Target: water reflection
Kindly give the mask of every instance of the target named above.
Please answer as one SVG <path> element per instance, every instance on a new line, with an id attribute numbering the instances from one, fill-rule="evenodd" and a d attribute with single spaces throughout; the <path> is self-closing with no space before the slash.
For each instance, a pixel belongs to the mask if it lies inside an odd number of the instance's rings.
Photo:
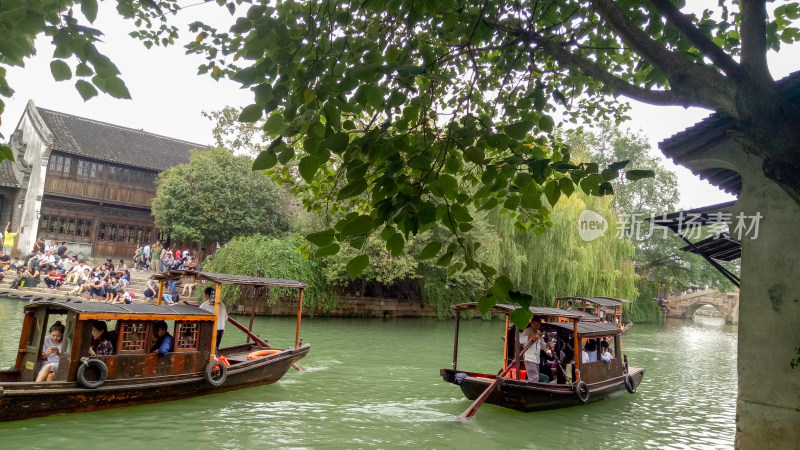
<path id="1" fill-rule="evenodd" d="M 302 338 L 313 346 L 309 356 L 300 362 L 307 372 L 290 371 L 281 382 L 268 386 L 159 404 L 81 414 L 72 414 L 0 424 L 2 448 L 39 447 L 66 449 L 87 447 L 87 430 L 97 430 L 105 447 L 238 448 L 275 447 L 304 448 L 314 447 L 355 448 L 414 446 L 428 448 L 653 448 L 676 447 L 712 448 L 733 446 L 736 388 L 736 328 L 711 317 L 697 317 L 692 321 L 669 320 L 659 325 L 636 325 L 622 343 L 631 363 L 648 369 L 637 393 L 579 407 L 525 414 L 486 404 L 472 420 L 461 424 L 452 422 L 469 404 L 458 388 L 440 380 L 437 370 L 451 365 L 453 323 L 430 320 L 393 320 L 305 319 Z M 462 321 L 461 368 L 497 368 L 502 352 L 502 322 Z M 0 366 L 12 365 L 21 326 L 22 301 L 0 299 Z M 292 319 L 258 319 L 255 330 L 276 346 L 290 345 L 294 337 Z M 243 341 L 243 335 L 229 326 L 223 345 Z"/>

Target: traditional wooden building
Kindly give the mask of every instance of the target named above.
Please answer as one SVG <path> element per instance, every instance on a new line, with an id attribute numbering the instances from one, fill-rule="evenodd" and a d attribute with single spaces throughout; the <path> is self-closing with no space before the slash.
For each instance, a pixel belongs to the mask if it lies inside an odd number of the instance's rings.
<path id="1" fill-rule="evenodd" d="M 68 242 L 70 251 L 85 257 L 113 256 L 130 257 L 137 244 L 150 243 L 163 238 L 155 226 L 151 211 L 152 200 L 155 195 L 155 180 L 159 172 L 182 163 L 188 163 L 190 150 L 205 148 L 202 144 L 193 143 L 37 107 L 30 101 L 8 143 L 15 153 L 15 162 L 6 161 L 0 164 L 0 220 L 3 226 L 11 220 L 12 228 L 21 227 L 17 248 L 17 255 L 29 252 L 37 237 Z"/>

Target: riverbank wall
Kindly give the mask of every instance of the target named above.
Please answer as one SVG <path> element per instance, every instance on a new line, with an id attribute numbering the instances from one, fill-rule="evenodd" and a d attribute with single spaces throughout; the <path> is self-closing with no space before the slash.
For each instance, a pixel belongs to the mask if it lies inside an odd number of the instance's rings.
<path id="1" fill-rule="evenodd" d="M 328 311 L 304 308 L 303 316 L 326 317 L 390 318 L 437 318 L 436 311 L 429 305 L 420 303 L 420 301 L 373 297 L 340 296 L 337 307 Z M 297 299 L 280 299 L 269 305 L 256 305 L 255 310 L 256 315 L 277 316 L 293 316 L 297 314 L 298 303 Z M 228 308 L 229 313 L 239 315 L 250 315 L 252 311 L 251 305 L 243 304 L 235 304 Z"/>

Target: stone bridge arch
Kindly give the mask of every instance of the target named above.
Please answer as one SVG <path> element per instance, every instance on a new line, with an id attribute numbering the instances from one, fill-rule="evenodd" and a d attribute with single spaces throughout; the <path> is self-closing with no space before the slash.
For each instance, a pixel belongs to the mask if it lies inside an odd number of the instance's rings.
<path id="1" fill-rule="evenodd" d="M 670 303 L 669 309 L 667 313 L 667 317 L 684 319 L 692 317 L 697 309 L 705 305 L 710 305 L 715 307 L 722 315 L 726 323 L 733 324 L 738 324 L 739 318 L 739 292 L 727 293 L 720 292 L 714 289 L 707 289 L 705 290 L 697 291 L 673 297 L 669 299 Z"/>

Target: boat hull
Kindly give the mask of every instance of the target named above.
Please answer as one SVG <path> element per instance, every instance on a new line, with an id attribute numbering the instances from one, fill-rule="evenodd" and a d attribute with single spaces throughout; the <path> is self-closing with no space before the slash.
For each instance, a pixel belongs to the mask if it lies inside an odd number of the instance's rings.
<path id="1" fill-rule="evenodd" d="M 515 380 L 508 378 L 500 378 L 497 387 L 487 398 L 486 403 L 524 412 L 529 412 L 583 405 L 584 403 L 578 397 L 572 385 L 563 385 Z M 588 384 L 589 392 L 589 398 L 586 403 L 597 401 L 626 392 L 624 377 L 618 377 L 600 382 Z M 479 374 L 468 374 L 461 383 L 460 387 L 465 396 L 470 400 L 475 400 L 485 391 L 494 380 L 494 378 L 475 376 Z M 644 376 L 644 369 L 630 367 L 630 373 L 637 388 Z M 442 369 L 441 373 L 444 380 L 456 384 L 455 377 L 456 371 L 448 369 Z"/>
<path id="2" fill-rule="evenodd" d="M 277 355 L 231 364 L 225 382 L 219 386 L 214 386 L 207 382 L 203 373 L 196 373 L 145 378 L 110 380 L 95 389 L 84 388 L 75 382 L 58 382 L 36 383 L 28 382 L 0 383 L 0 422 L 26 419 L 61 413 L 91 411 L 167 401 L 202 395 L 212 394 L 274 383 L 282 378 L 292 364 L 306 356 L 311 346 L 307 344 L 297 349 L 290 349 Z"/>

